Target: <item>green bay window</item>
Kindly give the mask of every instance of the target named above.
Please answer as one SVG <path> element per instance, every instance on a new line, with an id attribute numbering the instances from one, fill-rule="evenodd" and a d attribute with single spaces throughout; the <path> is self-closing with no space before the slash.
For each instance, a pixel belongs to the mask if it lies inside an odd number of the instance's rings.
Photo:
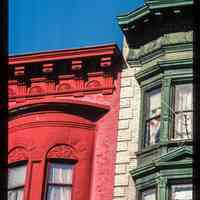
<path id="1" fill-rule="evenodd" d="M 192 117 L 193 113 L 192 98 L 192 84 L 177 84 L 179 85 L 175 85 L 174 106 L 174 131 L 173 138 L 177 140 L 184 139 L 191 139 L 192 137 Z"/>
<path id="2" fill-rule="evenodd" d="M 144 143 L 144 147 L 155 144 L 159 142 L 160 132 L 160 122 L 161 116 L 160 118 L 161 112 L 161 89 L 159 88 L 157 88 L 147 92 L 145 96 L 146 96 L 145 103 L 145 128 Z"/>

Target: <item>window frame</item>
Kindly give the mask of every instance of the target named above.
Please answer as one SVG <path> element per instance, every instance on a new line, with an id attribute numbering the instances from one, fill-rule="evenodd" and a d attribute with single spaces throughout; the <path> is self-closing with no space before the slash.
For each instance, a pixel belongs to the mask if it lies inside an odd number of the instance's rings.
<path id="1" fill-rule="evenodd" d="M 171 108 L 172 108 L 174 113 L 171 112 L 172 118 L 172 123 L 170 131 L 172 133 L 168 134 L 170 135 L 170 140 L 175 141 L 188 140 L 192 140 L 192 132 L 191 134 L 191 138 L 186 138 L 180 139 L 176 138 L 175 129 L 175 116 L 176 118 L 175 114 L 183 112 L 188 112 L 192 114 L 192 118 L 193 116 L 194 109 L 190 110 L 176 111 L 175 108 L 176 104 L 175 106 L 176 91 L 175 87 L 178 85 L 184 85 L 189 84 L 187 85 L 192 85 L 192 89 L 193 87 L 193 82 L 191 81 L 186 81 L 182 80 L 184 81 L 178 80 L 180 81 L 174 81 L 172 84 L 172 99 Z M 193 88 L 192 90 L 192 97 L 193 95 Z M 191 127 L 193 124 L 192 122 L 192 124 Z"/>
<path id="2" fill-rule="evenodd" d="M 166 199 L 171 200 L 172 200 L 171 195 L 172 197 L 172 186 L 179 185 L 192 185 L 193 188 L 192 180 L 190 179 L 180 179 L 182 180 L 178 179 L 173 179 L 175 180 L 170 180 L 168 184 L 167 183 L 168 191 L 168 198 Z M 193 189 L 192 190 L 193 192 Z"/>
<path id="3" fill-rule="evenodd" d="M 50 158 L 52 159 L 48 159 L 46 163 L 45 171 L 44 175 L 45 173 L 45 180 L 44 195 L 44 199 L 47 200 L 48 194 L 48 186 L 51 186 L 62 187 L 66 186 L 71 188 L 71 200 L 73 200 L 73 182 L 75 175 L 75 166 L 76 162 L 77 161 L 68 159 L 54 158 Z M 72 184 L 71 182 L 71 184 L 55 183 L 49 183 L 48 180 L 48 176 L 49 178 L 48 173 L 50 168 L 50 164 L 52 163 L 59 164 L 73 165 Z"/>
<path id="4" fill-rule="evenodd" d="M 8 164 L 8 170 L 12 168 L 23 166 L 26 166 L 25 173 L 24 183 L 23 186 L 19 186 L 11 188 L 12 189 L 8 188 L 7 187 L 7 192 L 12 191 L 16 191 L 22 188 L 23 188 L 23 200 L 25 199 L 26 193 L 27 183 L 28 173 L 29 167 L 28 169 L 29 165 L 28 167 L 28 161 L 24 161 L 25 160 L 21 161 L 16 161 L 18 162 Z M 9 170 L 8 173 L 9 175 Z"/>
<path id="5" fill-rule="evenodd" d="M 149 138 L 147 143 L 146 141 L 146 137 L 150 138 L 149 135 L 149 133 L 147 133 L 147 123 L 148 123 L 153 120 L 156 119 L 160 118 L 160 128 L 161 130 L 162 116 L 162 85 L 160 84 L 153 87 L 147 88 L 147 89 L 143 91 L 143 97 L 142 101 L 143 105 L 143 109 L 142 111 L 143 113 L 142 128 L 143 126 L 142 130 L 143 134 L 142 135 L 142 148 L 147 148 L 154 145 L 158 144 L 160 141 L 160 134 L 158 141 L 153 144 L 149 144 Z M 160 92 L 160 115 L 157 115 L 153 117 L 147 119 L 147 111 L 149 115 L 150 107 L 150 95 L 147 93 L 150 93 L 155 90 L 159 90 Z"/>
<path id="6" fill-rule="evenodd" d="M 148 188 L 143 188 L 143 189 L 139 191 L 139 200 L 144 200 L 142 194 L 146 191 L 151 190 L 155 190 L 155 195 L 156 199 L 154 200 L 158 200 L 158 192 L 157 185 L 153 185 L 155 186 L 146 187 Z"/>

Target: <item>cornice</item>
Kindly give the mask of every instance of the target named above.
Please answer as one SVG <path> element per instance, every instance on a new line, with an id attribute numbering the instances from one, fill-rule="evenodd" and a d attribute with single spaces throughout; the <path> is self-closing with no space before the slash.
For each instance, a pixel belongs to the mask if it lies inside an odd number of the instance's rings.
<path id="1" fill-rule="evenodd" d="M 151 7 L 150 8 L 154 9 L 159 8 L 163 8 L 176 7 L 183 6 L 192 5 L 193 3 L 193 1 L 191 0 L 164 0 L 166 1 L 160 0 L 161 1 L 153 0 L 147 0 L 146 3 L 147 4 Z"/>
<path id="2" fill-rule="evenodd" d="M 166 154 L 157 159 L 154 160 L 144 166 L 142 166 L 130 171 L 131 174 L 134 179 L 137 179 L 146 175 L 158 172 L 159 170 L 170 169 L 190 168 L 192 167 L 192 151 L 190 148 L 184 147 L 180 147 L 180 148 L 170 151 Z M 187 156 L 191 157 L 189 158 L 191 159 L 187 159 Z M 186 159 L 182 158 L 185 157 Z M 180 158 L 181 160 L 178 159 Z"/>
<path id="3" fill-rule="evenodd" d="M 75 49 L 71 49 L 56 51 L 42 52 L 31 54 L 15 56 L 9 57 L 9 76 L 9 102 L 24 102 L 28 100 L 34 100 L 40 98 L 53 97 L 57 98 L 76 97 L 82 97 L 89 94 L 95 94 L 99 93 L 105 95 L 111 95 L 115 89 L 115 80 L 118 78 L 117 73 L 121 71 L 122 66 L 124 62 L 118 47 L 114 44 L 105 45 Z"/>
<path id="4" fill-rule="evenodd" d="M 181 59 L 162 61 L 157 61 L 157 64 L 151 66 L 144 69 L 144 68 L 142 69 L 138 72 L 135 75 L 136 80 L 140 83 L 144 80 L 148 79 L 148 78 L 156 75 L 161 73 L 165 74 L 163 73 L 167 70 L 175 70 L 179 69 L 190 68 L 192 69 L 192 62 L 193 62 L 192 58 L 187 58 L 189 59 Z M 180 72 L 183 73 L 189 73 L 187 72 Z"/>
<path id="5" fill-rule="evenodd" d="M 143 5 L 143 6 L 137 9 L 126 14 L 121 15 L 117 16 L 117 19 L 120 26 L 127 25 L 132 22 L 143 17 L 144 16 L 145 16 L 151 13 L 150 8 L 149 10 L 149 6 L 145 5 Z"/>
<path id="6" fill-rule="evenodd" d="M 67 59 L 71 59 L 88 58 L 96 56 L 113 55 L 115 54 L 120 56 L 120 52 L 118 48 L 115 44 L 111 44 L 107 45 L 95 46 L 80 48 L 74 49 L 70 49 L 54 51 L 49 51 L 36 53 L 32 53 L 23 55 L 11 56 L 9 58 L 9 65 L 19 65 L 29 63 L 33 63 L 49 61 L 53 61 Z"/>
<path id="7" fill-rule="evenodd" d="M 122 29 L 125 28 L 124 30 L 125 32 L 127 27 L 128 28 L 132 23 L 137 21 L 141 19 L 150 15 L 155 14 L 155 12 L 158 12 L 158 9 L 171 8 L 177 8 L 186 6 L 194 4 L 192 0 L 174 0 L 172 1 L 149 1 L 145 2 L 145 4 L 139 8 L 128 13 L 117 16 L 118 24 L 120 25 Z"/>

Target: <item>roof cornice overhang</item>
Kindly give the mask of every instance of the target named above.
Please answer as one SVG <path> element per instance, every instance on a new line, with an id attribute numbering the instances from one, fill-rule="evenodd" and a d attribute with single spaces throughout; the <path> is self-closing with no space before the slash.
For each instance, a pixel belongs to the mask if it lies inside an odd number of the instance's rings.
<path id="1" fill-rule="evenodd" d="M 132 24 L 136 23 L 143 19 L 143 18 L 148 17 L 151 15 L 153 15 L 166 8 L 173 9 L 183 8 L 185 7 L 193 4 L 193 1 L 189 0 L 182 1 L 178 0 L 173 0 L 175 1 L 167 1 L 163 2 L 151 1 L 147 2 L 141 7 L 135 10 L 125 14 L 117 16 L 118 23 L 122 29 L 122 30 L 126 32 L 129 27 L 133 25 Z"/>
<path id="2" fill-rule="evenodd" d="M 61 50 L 55 51 L 50 51 L 33 53 L 22 55 L 10 56 L 9 59 L 9 65 L 19 65 L 29 63 L 33 63 L 51 61 L 62 60 L 71 59 L 71 60 L 75 59 L 88 58 L 98 56 L 106 56 L 113 55 L 120 56 L 121 54 L 119 49 L 116 44 L 113 43 L 113 44 L 94 46 L 81 48 Z"/>

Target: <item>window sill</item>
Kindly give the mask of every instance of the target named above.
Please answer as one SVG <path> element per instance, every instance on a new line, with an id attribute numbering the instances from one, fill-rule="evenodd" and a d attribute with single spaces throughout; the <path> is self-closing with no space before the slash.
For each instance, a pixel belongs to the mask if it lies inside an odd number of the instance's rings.
<path id="1" fill-rule="evenodd" d="M 161 143 L 155 144 L 139 150 L 140 151 L 136 152 L 136 156 L 139 156 L 145 153 L 148 153 L 155 150 L 161 148 L 159 147 L 167 146 L 176 147 L 184 145 L 192 145 L 193 143 L 192 139 L 187 139 L 179 140 L 171 139 L 170 141 L 165 143 Z"/>
<path id="2" fill-rule="evenodd" d="M 159 143 L 157 144 L 156 144 L 146 147 L 142 149 L 137 152 L 136 151 L 136 156 L 140 156 L 141 154 L 148 153 L 157 149 L 161 147 L 161 144 Z"/>

